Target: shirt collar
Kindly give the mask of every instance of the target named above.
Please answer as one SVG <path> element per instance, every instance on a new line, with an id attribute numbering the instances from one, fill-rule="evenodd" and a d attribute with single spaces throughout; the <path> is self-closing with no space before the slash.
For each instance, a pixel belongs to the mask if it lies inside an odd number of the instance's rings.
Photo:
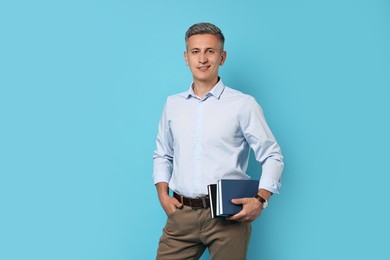
<path id="1" fill-rule="evenodd" d="M 221 78 L 219 78 L 219 80 L 217 84 L 205 95 L 205 99 L 206 98 L 212 95 L 213 96 L 217 99 L 220 99 L 220 97 L 225 87 L 225 86 Z M 187 92 L 187 96 L 186 94 L 187 99 L 191 97 L 197 97 L 193 90 L 192 85 L 193 87 L 193 82 L 190 86 L 190 88 Z"/>

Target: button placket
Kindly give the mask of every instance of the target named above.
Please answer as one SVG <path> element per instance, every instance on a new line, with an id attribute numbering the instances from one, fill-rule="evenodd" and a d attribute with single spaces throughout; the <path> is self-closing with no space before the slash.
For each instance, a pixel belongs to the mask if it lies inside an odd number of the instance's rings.
<path id="1" fill-rule="evenodd" d="M 201 142 L 201 138 L 203 126 L 203 117 L 204 101 L 200 100 L 198 104 L 197 118 L 195 119 L 197 120 L 196 125 L 196 129 L 195 136 L 196 140 L 195 145 L 195 160 L 196 160 L 195 164 L 195 168 L 196 180 L 200 180 L 201 176 L 201 162 L 202 164 L 201 155 L 202 151 Z M 196 185 L 199 185 L 196 187 L 198 190 L 202 190 L 202 187 L 199 187 L 199 186 L 200 181 L 195 181 Z"/>

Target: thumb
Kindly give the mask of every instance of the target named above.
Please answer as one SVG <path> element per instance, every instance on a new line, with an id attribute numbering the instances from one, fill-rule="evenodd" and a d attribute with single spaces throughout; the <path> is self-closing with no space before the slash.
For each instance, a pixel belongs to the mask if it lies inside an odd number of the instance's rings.
<path id="1" fill-rule="evenodd" d="M 182 208 L 183 206 L 182 202 L 181 204 L 176 198 L 174 204 L 177 208 Z"/>

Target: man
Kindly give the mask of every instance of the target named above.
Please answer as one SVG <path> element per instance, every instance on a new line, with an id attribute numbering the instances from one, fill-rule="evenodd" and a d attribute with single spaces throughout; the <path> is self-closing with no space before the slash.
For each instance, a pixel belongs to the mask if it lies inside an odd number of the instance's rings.
<path id="1" fill-rule="evenodd" d="M 227 55 L 224 49 L 224 36 L 219 28 L 210 23 L 199 23 L 190 27 L 185 35 L 186 47 L 184 58 L 192 73 L 193 81 L 189 90 L 183 93 L 168 97 L 160 120 L 154 156 L 154 171 L 153 176 L 161 205 L 168 217 L 158 248 L 157 259 L 199 259 L 205 249 L 209 249 L 211 259 L 245 259 L 251 231 L 251 222 L 258 218 L 267 204 L 271 194 L 279 192 L 281 175 L 283 168 L 283 159 L 279 147 L 266 122 L 261 109 L 254 98 L 225 86 L 218 74 L 219 66 L 223 66 Z M 248 165 L 250 148 L 254 151 L 256 159 L 262 164 L 262 173 L 259 184 L 258 195 L 254 198 L 244 198 L 231 200 L 236 204 L 243 204 L 243 209 L 238 213 L 228 218 L 211 218 L 207 195 L 207 185 L 215 183 L 220 179 L 247 179 L 251 178 L 245 173 Z M 173 196 L 169 196 L 169 189 L 173 190 Z"/>

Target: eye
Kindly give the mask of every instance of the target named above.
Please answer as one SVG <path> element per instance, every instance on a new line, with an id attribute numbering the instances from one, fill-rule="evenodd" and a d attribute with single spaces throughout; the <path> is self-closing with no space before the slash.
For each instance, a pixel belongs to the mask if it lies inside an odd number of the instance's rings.
<path id="1" fill-rule="evenodd" d="M 190 53 L 194 54 L 198 54 L 200 52 L 198 50 L 194 50 Z"/>
<path id="2" fill-rule="evenodd" d="M 215 51 L 210 49 L 209 51 L 208 49 L 208 53 L 214 53 Z"/>

